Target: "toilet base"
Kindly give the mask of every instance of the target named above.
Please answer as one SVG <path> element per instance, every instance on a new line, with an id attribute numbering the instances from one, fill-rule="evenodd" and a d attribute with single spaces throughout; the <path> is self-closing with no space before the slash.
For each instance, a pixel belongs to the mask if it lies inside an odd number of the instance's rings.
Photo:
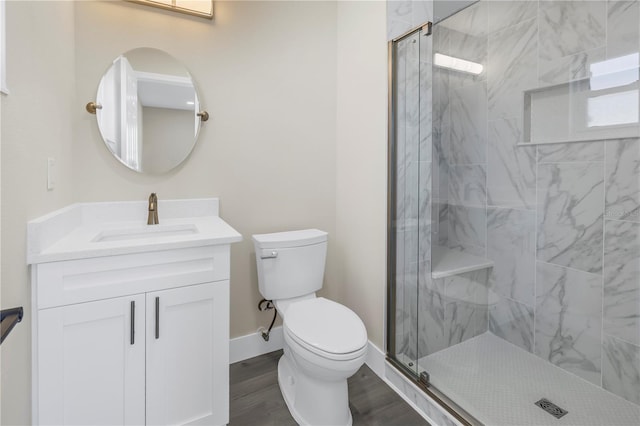
<path id="1" fill-rule="evenodd" d="M 279 387 L 290 413 L 296 422 L 300 425 L 314 425 L 314 423 L 305 418 L 296 408 L 296 383 L 298 378 L 294 369 L 286 355 L 283 355 L 278 362 L 278 379 Z M 350 411 L 347 407 L 348 415 L 348 422 L 343 425 L 345 426 L 352 426 L 352 416 Z"/>

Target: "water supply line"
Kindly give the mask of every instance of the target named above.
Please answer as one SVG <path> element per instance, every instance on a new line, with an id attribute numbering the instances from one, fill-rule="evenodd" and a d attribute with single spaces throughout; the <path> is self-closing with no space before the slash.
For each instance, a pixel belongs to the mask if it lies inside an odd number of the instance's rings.
<path id="1" fill-rule="evenodd" d="M 274 305 L 272 300 L 262 299 L 258 305 L 258 310 L 261 311 L 274 310 L 273 318 L 270 324 L 268 329 L 266 331 L 262 326 L 258 330 L 261 334 L 262 338 L 267 342 L 269 341 L 269 336 L 275 322 L 277 315 L 277 310 Z"/>

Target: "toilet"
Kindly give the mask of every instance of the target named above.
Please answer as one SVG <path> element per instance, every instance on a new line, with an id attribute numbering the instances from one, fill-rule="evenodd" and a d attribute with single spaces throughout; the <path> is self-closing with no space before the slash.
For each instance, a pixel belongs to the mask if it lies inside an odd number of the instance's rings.
<path id="1" fill-rule="evenodd" d="M 347 380 L 364 364 L 367 350 L 367 335 L 365 326 L 359 317 L 347 307 L 322 297 L 316 297 L 315 291 L 322 289 L 327 246 L 327 233 L 316 229 L 295 231 L 253 235 L 257 264 L 259 291 L 265 299 L 272 301 L 283 319 L 284 353 L 278 364 L 278 383 L 288 408 L 296 422 L 302 425 L 352 425 L 352 417 L 349 409 Z"/>

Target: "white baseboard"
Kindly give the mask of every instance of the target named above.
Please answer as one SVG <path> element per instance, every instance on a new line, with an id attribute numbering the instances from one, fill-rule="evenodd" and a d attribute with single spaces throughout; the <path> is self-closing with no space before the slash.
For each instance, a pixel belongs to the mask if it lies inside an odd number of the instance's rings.
<path id="1" fill-rule="evenodd" d="M 377 376 L 384 380 L 385 370 L 385 353 L 369 340 L 368 345 L 367 357 L 365 363 Z"/>
<path id="2" fill-rule="evenodd" d="M 395 392 L 417 412 L 430 424 L 436 425 L 431 418 L 428 417 L 411 398 L 399 389 L 394 383 L 387 378 L 387 365 L 385 353 L 370 341 L 369 340 L 366 365 L 382 380 Z"/>
<path id="3" fill-rule="evenodd" d="M 369 341 L 366 365 L 377 375 L 395 392 L 428 422 L 432 425 L 437 426 L 456 426 L 461 424 L 434 401 L 419 388 L 388 362 L 383 351 Z"/>
<path id="4" fill-rule="evenodd" d="M 283 348 L 283 336 L 282 327 L 280 326 L 272 329 L 270 333 L 270 337 L 268 342 L 263 339 L 260 332 L 234 338 L 230 340 L 229 364 L 241 361 L 281 349 Z"/>

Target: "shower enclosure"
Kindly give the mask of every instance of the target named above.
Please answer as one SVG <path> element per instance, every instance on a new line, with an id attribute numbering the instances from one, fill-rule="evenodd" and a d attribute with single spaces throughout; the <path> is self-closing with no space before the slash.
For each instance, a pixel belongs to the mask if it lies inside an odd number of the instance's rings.
<path id="1" fill-rule="evenodd" d="M 443 2 L 434 1 L 434 23 L 428 22 L 390 41 L 389 216 L 387 358 L 463 424 L 512 425 L 541 425 L 559 422 L 581 425 L 640 425 L 640 1 L 491 1 L 481 0 L 444 18 Z"/>

